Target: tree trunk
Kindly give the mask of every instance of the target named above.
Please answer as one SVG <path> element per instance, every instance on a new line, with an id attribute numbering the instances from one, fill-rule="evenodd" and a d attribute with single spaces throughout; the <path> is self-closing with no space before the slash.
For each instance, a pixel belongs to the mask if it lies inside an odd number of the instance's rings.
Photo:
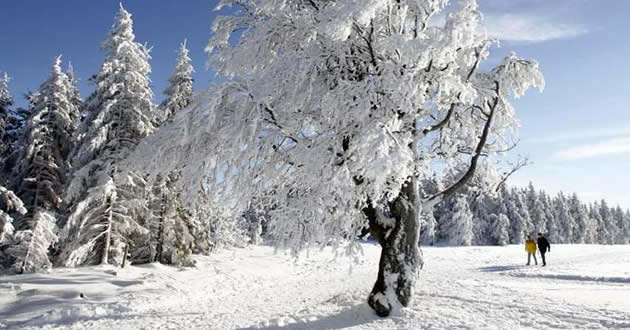
<path id="1" fill-rule="evenodd" d="M 111 240 L 111 234 L 113 218 L 113 206 L 114 202 L 112 200 L 111 196 L 107 198 L 109 206 L 107 221 L 107 227 L 105 235 L 105 239 L 103 249 L 101 256 L 101 264 L 108 264 L 110 244 Z"/>
<path id="2" fill-rule="evenodd" d="M 125 247 L 121 268 L 124 268 L 126 265 L 127 258 L 129 251 L 129 244 L 126 244 Z"/>
<path id="3" fill-rule="evenodd" d="M 420 205 L 415 186 L 415 179 L 412 179 L 403 187 L 399 196 L 389 206 L 394 222 L 393 227 L 385 225 L 378 221 L 379 217 L 376 209 L 371 204 L 363 210 L 369 221 L 371 233 L 382 247 L 377 280 L 368 298 L 368 304 L 381 317 L 389 316 L 393 310 L 401 306 L 408 307 L 411 302 L 418 273 L 422 266 L 422 259 L 418 244 L 420 227 L 417 216 Z"/>
<path id="4" fill-rule="evenodd" d="M 165 193 L 162 193 L 161 201 L 160 218 L 158 228 L 158 238 L 156 256 L 156 261 L 160 263 L 164 263 L 163 258 L 164 232 L 164 223 L 166 204 L 166 197 Z"/>

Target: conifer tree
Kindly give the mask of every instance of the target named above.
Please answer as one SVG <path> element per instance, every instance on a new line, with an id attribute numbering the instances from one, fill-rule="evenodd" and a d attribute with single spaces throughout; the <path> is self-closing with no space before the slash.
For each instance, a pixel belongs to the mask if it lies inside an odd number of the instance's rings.
<path id="1" fill-rule="evenodd" d="M 0 76 L 0 166 L 2 164 L 10 143 L 9 136 L 7 131 L 9 122 L 10 108 L 13 104 L 13 99 L 10 93 L 8 88 L 9 78 L 6 72 Z"/>
<path id="2" fill-rule="evenodd" d="M 513 243 L 522 243 L 526 235 L 532 233 L 533 228 L 530 216 L 528 211 L 527 204 L 524 199 L 524 195 L 523 191 L 513 187 L 511 192 L 509 196 L 513 201 L 514 209 L 512 210 L 515 221 L 511 221 L 514 237 L 520 237 L 520 241 Z"/>
<path id="3" fill-rule="evenodd" d="M 61 204 L 64 190 L 69 180 L 70 170 L 68 159 L 74 144 L 73 136 L 79 117 L 79 109 L 73 101 L 74 95 L 67 75 L 61 71 L 61 56 L 55 59 L 50 77 L 41 86 L 32 101 L 33 107 L 27 123 L 24 138 L 25 147 L 20 154 L 14 175 L 19 181 L 18 193 L 28 213 L 15 236 L 18 244 L 10 249 L 15 259 L 15 269 L 19 272 L 33 272 L 49 268 L 51 264 L 48 258 L 49 247 L 57 241 L 57 212 Z"/>
<path id="4" fill-rule="evenodd" d="M 70 102 L 75 106 L 80 109 L 83 105 L 83 101 L 81 97 L 80 92 L 77 86 L 79 81 L 74 71 L 74 68 L 71 62 L 69 62 L 67 69 L 65 73 L 68 78 L 67 83 L 68 94 L 70 95 Z"/>
<path id="5" fill-rule="evenodd" d="M 591 221 L 596 229 L 594 233 L 594 239 L 595 243 L 601 244 L 605 244 L 606 237 L 608 236 L 607 228 L 603 224 L 600 213 L 600 207 L 599 202 L 595 201 L 594 203 L 590 205 L 589 212 L 589 217 Z"/>
<path id="6" fill-rule="evenodd" d="M 202 231 L 201 225 L 191 213 L 185 209 L 182 203 L 176 185 L 177 175 L 175 171 L 169 175 L 156 177 L 149 200 L 145 227 L 149 229 L 150 237 L 147 245 L 151 249 L 138 254 L 138 258 L 148 258 L 153 261 L 181 266 L 192 266 L 194 262 L 191 257 Z"/>
<path id="7" fill-rule="evenodd" d="M 490 227 L 490 231 L 489 235 L 493 242 L 491 243 L 498 245 L 509 245 L 509 226 L 510 226 L 508 217 L 504 214 L 493 214 L 489 216 Z"/>
<path id="8" fill-rule="evenodd" d="M 81 142 L 73 159 L 73 164 L 77 170 L 74 175 L 67 196 L 73 211 L 62 233 L 64 247 L 60 263 L 70 266 L 85 264 L 103 263 L 120 264 L 125 256 L 123 252 L 134 244 L 129 239 L 136 233 L 147 231 L 138 224 L 136 215 L 141 214 L 143 205 L 139 200 L 144 197 L 146 181 L 132 173 L 125 175 L 119 173 L 121 163 L 139 142 L 153 131 L 154 109 L 149 77 L 151 71 L 149 49 L 135 41 L 132 17 L 121 5 L 108 39 L 102 44 L 107 53 L 100 71 L 92 80 L 97 89 L 86 101 L 87 116 L 82 126 Z"/>
<path id="9" fill-rule="evenodd" d="M 192 101 L 193 89 L 193 79 L 191 75 L 194 71 L 189 55 L 189 51 L 186 47 L 186 40 L 180 45 L 180 47 L 177 62 L 173 75 L 168 79 L 170 84 L 168 88 L 163 93 L 168 97 L 161 105 L 164 117 L 166 120 L 187 106 Z"/>
<path id="10" fill-rule="evenodd" d="M 449 245 L 460 246 L 467 246 L 472 244 L 473 234 L 473 230 L 472 215 L 465 195 L 459 194 L 454 199 L 451 210 L 443 214 L 440 222 L 441 226 L 442 235 L 444 235 L 445 242 Z"/>
<path id="11" fill-rule="evenodd" d="M 625 222 L 625 215 L 623 210 L 620 206 L 616 206 L 613 212 L 613 221 L 616 225 L 616 232 L 614 240 L 615 244 L 629 244 L 629 239 L 627 225 Z"/>
<path id="12" fill-rule="evenodd" d="M 510 243 L 515 244 L 520 244 L 524 242 L 524 237 L 527 231 L 527 225 L 526 221 L 523 217 L 521 211 L 517 207 L 516 203 L 517 199 L 513 194 L 507 187 L 508 186 L 503 186 L 500 193 L 500 197 L 504 206 L 502 209 L 505 213 L 509 220 L 510 226 L 509 232 L 510 238 Z"/>
<path id="13" fill-rule="evenodd" d="M 573 230 L 575 226 L 575 222 L 569 211 L 567 200 L 562 192 L 561 192 L 554 198 L 553 202 L 556 222 L 556 226 L 558 227 L 558 242 L 568 244 L 572 242 Z"/>
<path id="14" fill-rule="evenodd" d="M 602 199 L 599 205 L 599 210 L 601 222 L 600 223 L 601 228 L 600 235 L 600 244 L 615 244 L 615 235 L 617 231 L 617 227 L 614 220 L 611 210 L 608 205 L 606 201 Z"/>
<path id="15" fill-rule="evenodd" d="M 571 197 L 568 202 L 569 206 L 569 213 L 570 217 L 573 221 L 574 228 L 572 232 L 573 233 L 571 243 L 584 243 L 588 241 L 587 236 L 591 227 L 588 215 L 588 210 L 584 206 L 579 200 L 577 194 L 573 193 Z"/>
<path id="16" fill-rule="evenodd" d="M 437 226 L 437 222 L 432 211 L 432 210 L 421 212 L 421 227 L 420 240 L 421 244 L 426 245 L 434 245 L 436 241 L 437 232 L 436 234 Z"/>
<path id="17" fill-rule="evenodd" d="M 21 200 L 11 191 L 0 185 L 0 248 L 9 241 L 13 234 L 14 230 L 12 213 L 16 213 L 22 215 L 26 214 L 27 210 L 25 209 Z"/>
<path id="18" fill-rule="evenodd" d="M 527 189 L 526 196 L 526 201 L 528 208 L 532 225 L 533 232 L 538 233 L 547 233 L 547 226 L 546 228 L 547 220 L 546 215 L 543 204 L 536 191 L 532 183 L 530 182 Z"/>

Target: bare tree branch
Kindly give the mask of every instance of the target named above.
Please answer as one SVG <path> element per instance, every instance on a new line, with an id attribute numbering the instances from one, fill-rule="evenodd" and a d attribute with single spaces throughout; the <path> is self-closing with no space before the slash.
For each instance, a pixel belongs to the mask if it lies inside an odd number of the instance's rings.
<path id="1" fill-rule="evenodd" d="M 506 172 L 504 173 L 502 178 L 499 182 L 494 190 L 496 192 L 497 192 L 504 186 L 507 181 L 509 177 L 524 167 L 528 165 L 532 164 L 529 160 L 527 157 L 518 159 L 516 163 L 512 164 L 510 164 L 512 168 Z"/>
<path id="2" fill-rule="evenodd" d="M 455 183 L 445 190 L 430 197 L 424 201 L 432 205 L 436 204 L 448 197 L 454 194 L 458 191 L 470 181 L 474 175 L 479 159 L 482 155 L 483 149 L 487 141 L 495 112 L 500 100 L 499 87 L 499 82 L 495 80 L 495 88 L 496 96 L 492 102 L 488 101 L 490 109 L 488 120 L 485 123 L 481 137 L 475 149 L 475 152 L 471 159 L 469 167 L 465 174 Z"/>

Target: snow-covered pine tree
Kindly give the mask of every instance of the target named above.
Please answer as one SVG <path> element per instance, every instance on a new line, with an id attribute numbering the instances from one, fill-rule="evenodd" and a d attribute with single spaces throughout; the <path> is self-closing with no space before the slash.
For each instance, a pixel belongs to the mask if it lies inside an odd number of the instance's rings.
<path id="1" fill-rule="evenodd" d="M 547 219 L 546 214 L 543 203 L 539 197 L 532 183 L 530 182 L 527 188 L 526 197 L 526 201 L 531 220 L 534 233 L 547 233 Z"/>
<path id="2" fill-rule="evenodd" d="M 24 139 L 25 147 L 20 154 L 14 174 L 19 183 L 18 194 L 28 212 L 18 228 L 20 230 L 15 236 L 18 245 L 10 249 L 15 259 L 15 269 L 19 272 L 33 272 L 50 268 L 51 264 L 48 259 L 49 249 L 57 240 L 56 212 L 60 207 L 64 190 L 69 180 L 70 170 L 68 160 L 74 144 L 73 135 L 79 119 L 79 109 L 73 101 L 74 94 L 70 89 L 69 79 L 61 69 L 61 56 L 55 59 L 50 76 L 40 87 L 32 101 L 31 115 L 26 123 Z"/>
<path id="3" fill-rule="evenodd" d="M 595 228 L 593 235 L 594 243 L 599 244 L 604 244 L 605 239 L 608 235 L 607 228 L 603 225 L 600 213 L 600 207 L 599 202 L 596 201 L 589 205 L 589 216 L 590 220 Z"/>
<path id="4" fill-rule="evenodd" d="M 14 239 L 17 243 L 8 247 L 7 252 L 12 258 L 13 270 L 19 274 L 26 273 L 36 272 L 52 268 L 52 264 L 49 257 L 50 247 L 58 241 L 57 232 L 56 219 L 53 213 L 45 209 L 38 209 L 33 215 L 29 215 L 23 225 L 27 228 L 14 233 Z"/>
<path id="5" fill-rule="evenodd" d="M 29 111 L 20 108 L 16 109 L 10 109 L 14 101 L 8 88 L 10 79 L 6 72 L 0 75 L 0 185 L 4 185 L 9 188 L 13 189 L 15 183 L 11 175 L 17 155 L 15 151 L 17 149 L 18 141 L 23 133 L 24 124 L 28 115 Z"/>
<path id="6" fill-rule="evenodd" d="M 576 243 L 581 244 L 587 242 L 587 236 L 589 231 L 590 223 L 588 215 L 588 211 L 580 201 L 576 193 L 573 193 L 568 201 L 569 213 L 570 218 L 573 220 L 573 225 L 574 227 L 572 231 L 573 234 L 570 243 Z"/>
<path id="7" fill-rule="evenodd" d="M 514 221 L 511 217 L 510 222 L 511 220 L 513 238 L 521 237 L 519 241 L 513 241 L 511 242 L 519 244 L 524 242 L 526 235 L 531 234 L 533 230 L 533 226 L 531 220 L 525 200 L 524 191 L 517 188 L 513 187 L 509 196 L 513 200 L 514 209 L 510 210 L 514 213 L 511 213 L 515 220 Z"/>
<path id="8" fill-rule="evenodd" d="M 616 244 L 628 244 L 630 239 L 627 226 L 624 212 L 622 208 L 619 205 L 612 210 L 613 216 L 613 220 L 616 225 L 616 231 L 614 240 Z"/>
<path id="9" fill-rule="evenodd" d="M 442 234 L 444 241 L 447 245 L 458 246 L 467 246 L 471 245 L 473 237 L 473 229 L 472 216 L 466 196 L 462 194 L 458 194 L 454 198 L 451 211 L 443 214 L 440 222 Z"/>
<path id="10" fill-rule="evenodd" d="M 618 230 L 611 210 L 606 202 L 603 198 L 599 204 L 600 224 L 601 227 L 600 232 L 600 244 L 615 244 L 615 236 Z"/>
<path id="11" fill-rule="evenodd" d="M 566 236 L 565 229 L 562 222 L 566 220 L 568 216 L 568 209 L 566 205 L 561 198 L 557 196 L 551 199 L 548 195 L 549 201 L 549 206 L 548 213 L 553 214 L 552 220 L 548 224 L 549 233 L 548 234 L 548 239 L 549 239 L 557 244 L 566 243 Z"/>
<path id="12" fill-rule="evenodd" d="M 157 176 L 153 185 L 149 200 L 148 209 L 149 213 L 146 217 L 145 227 L 149 228 L 150 238 L 148 243 L 149 251 L 139 251 L 138 256 L 131 260 L 138 262 L 145 262 L 148 257 L 152 261 L 180 266 L 191 266 L 195 263 L 191 256 L 196 242 L 196 236 L 202 232 L 202 228 L 193 216 L 182 205 L 176 182 L 178 176 L 175 171 L 165 176 Z"/>
<path id="13" fill-rule="evenodd" d="M 543 209 L 545 212 L 547 222 L 545 226 L 547 229 L 547 233 L 546 237 L 550 240 L 550 243 L 559 243 L 561 242 L 559 225 L 557 224 L 554 205 L 550 196 L 541 190 L 539 194 L 539 197 L 543 205 Z"/>
<path id="14" fill-rule="evenodd" d="M 16 213 L 20 215 L 26 214 L 27 210 L 24 208 L 23 203 L 14 193 L 3 186 L 0 185 L 0 246 L 6 244 L 13 234 L 14 230 L 12 213 Z"/>
<path id="15" fill-rule="evenodd" d="M 10 108 L 13 104 L 13 99 L 8 88 L 9 80 L 8 74 L 5 71 L 0 77 L 0 169 L 3 169 L 4 159 L 9 148 L 10 142 L 9 135 L 7 131 L 9 122 Z"/>
<path id="16" fill-rule="evenodd" d="M 587 225 L 586 227 L 586 231 L 584 235 L 584 243 L 589 244 L 598 244 L 598 217 L 594 217 L 594 214 L 592 204 L 583 204 L 584 211 L 583 211 L 586 215 L 587 219 L 586 221 Z M 597 213 L 599 212 L 594 212 Z"/>
<path id="17" fill-rule="evenodd" d="M 559 192 L 557 196 L 553 199 L 554 211 L 557 227 L 558 225 L 558 231 L 559 239 L 558 243 L 571 244 L 573 235 L 573 230 L 575 226 L 575 222 L 569 211 L 569 207 L 568 202 L 566 198 L 562 192 Z"/>
<path id="18" fill-rule="evenodd" d="M 59 261 L 63 265 L 71 267 L 94 264 L 106 264 L 121 265 L 126 256 L 124 251 L 135 246 L 129 237 L 146 237 L 148 231 L 136 222 L 140 214 L 130 212 L 139 208 L 135 203 L 143 199 L 137 197 L 138 191 L 124 189 L 129 186 L 134 187 L 138 185 L 116 185 L 110 175 L 99 175 L 100 181 L 87 191 L 87 197 L 76 205 L 68 221 L 69 225 L 80 226 L 79 230 L 65 231 L 62 236 L 68 243 L 64 246 Z"/>
<path id="19" fill-rule="evenodd" d="M 439 234 L 439 227 L 438 220 L 442 213 L 443 213 L 439 207 L 442 203 L 441 203 L 433 207 L 424 209 L 419 213 L 421 226 L 420 231 L 420 244 L 433 245 L 438 242 Z M 437 175 L 434 174 L 430 176 L 420 179 L 420 193 L 423 198 L 427 198 L 438 193 L 444 189 L 441 180 Z"/>
<path id="20" fill-rule="evenodd" d="M 471 209 L 471 212 L 473 216 L 473 238 L 472 245 L 482 245 L 491 244 L 492 239 L 491 236 L 492 226 L 491 215 L 495 212 L 497 207 L 493 197 L 489 192 L 482 191 L 484 192 L 473 193 L 469 194 L 468 198 Z"/>
<path id="21" fill-rule="evenodd" d="M 500 194 L 500 198 L 502 202 L 503 206 L 501 209 L 508 218 L 509 219 L 510 227 L 509 231 L 510 241 L 511 244 L 520 244 L 524 241 L 524 237 L 527 231 L 527 225 L 515 203 L 515 199 L 508 187 L 504 185 L 501 187 Z"/>
<path id="22" fill-rule="evenodd" d="M 491 214 L 489 217 L 489 221 L 490 225 L 489 234 L 491 240 L 493 244 L 500 245 L 508 245 L 510 242 L 509 237 L 509 233 L 510 225 L 508 217 L 504 214 Z"/>
<path id="23" fill-rule="evenodd" d="M 73 166 L 77 169 L 73 176 L 67 195 L 72 213 L 62 231 L 63 251 L 60 257 L 60 263 L 70 266 L 85 264 L 104 263 L 121 264 L 125 248 L 134 247 L 128 239 L 134 233 L 145 231 L 132 215 L 141 213 L 142 203 L 133 199 L 144 198 L 143 194 L 137 197 L 139 191 L 144 191 L 146 182 L 133 173 L 123 175 L 118 173 L 119 165 L 140 141 L 153 131 L 154 108 L 148 75 L 151 71 L 149 49 L 135 41 L 132 17 L 121 5 L 108 39 L 102 44 L 107 53 L 100 71 L 92 80 L 96 89 L 86 101 L 87 116 L 81 128 L 81 141 L 73 159 Z"/>
<path id="24" fill-rule="evenodd" d="M 430 211 L 425 211 L 421 212 L 421 226 L 420 239 L 420 243 L 424 245 L 433 245 L 436 243 L 437 229 L 437 222 L 431 209 Z"/>
<path id="25" fill-rule="evenodd" d="M 173 75 L 168 79 L 170 84 L 168 88 L 163 92 L 167 97 L 161 105 L 162 115 L 164 116 L 164 120 L 167 120 L 182 109 L 186 107 L 192 101 L 193 91 L 193 79 L 191 75 L 194 71 L 189 55 L 189 51 L 186 46 L 186 39 L 180 46 L 176 65 Z"/>
<path id="26" fill-rule="evenodd" d="M 69 62 L 65 73 L 68 78 L 67 83 L 68 94 L 70 95 L 70 101 L 73 105 L 79 109 L 81 109 L 83 102 L 77 85 L 79 81 L 74 70 L 74 68 L 71 62 Z"/>

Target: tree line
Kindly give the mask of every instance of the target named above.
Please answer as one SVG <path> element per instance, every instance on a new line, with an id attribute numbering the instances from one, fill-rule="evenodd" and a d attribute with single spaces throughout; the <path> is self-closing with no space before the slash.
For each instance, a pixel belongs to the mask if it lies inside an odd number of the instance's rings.
<path id="1" fill-rule="evenodd" d="M 561 192 L 552 197 L 543 190 L 537 190 L 531 182 L 526 188 L 502 186 L 498 191 L 473 189 L 469 188 L 450 199 L 439 204 L 432 210 L 422 214 L 421 242 L 426 245 L 502 245 L 523 243 L 527 235 L 534 237 L 539 233 L 545 234 L 550 241 L 557 244 L 630 244 L 630 210 L 623 210 L 620 206 L 612 207 L 604 200 L 587 203 L 582 202 L 575 193 L 568 195 Z M 435 187 L 440 185 L 435 178 L 428 179 L 424 187 Z"/>

